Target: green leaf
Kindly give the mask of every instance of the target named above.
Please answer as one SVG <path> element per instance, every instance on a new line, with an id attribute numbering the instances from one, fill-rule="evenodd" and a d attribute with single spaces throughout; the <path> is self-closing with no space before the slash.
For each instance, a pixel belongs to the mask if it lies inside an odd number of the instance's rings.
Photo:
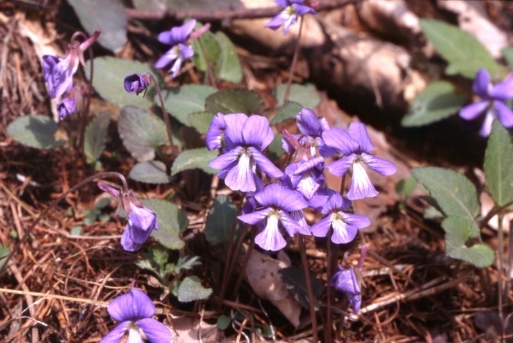
<path id="1" fill-rule="evenodd" d="M 152 237 L 167 249 L 176 250 L 183 248 L 185 244 L 180 237 L 180 233 L 186 230 L 188 226 L 188 220 L 186 214 L 174 204 L 164 200 L 156 199 L 142 199 L 141 203 L 156 213 L 158 221 L 158 231 L 153 231 L 151 235 Z"/>
<path id="2" fill-rule="evenodd" d="M 284 106 L 283 106 L 279 109 L 277 113 L 270 122 L 271 125 L 275 125 L 290 119 L 295 119 L 297 114 L 298 115 L 303 107 L 299 104 L 295 102 L 289 101 L 287 101 Z"/>
<path id="3" fill-rule="evenodd" d="M 157 246 L 157 247 L 151 249 L 151 258 L 158 266 L 163 267 L 166 265 L 169 259 L 169 254 L 167 250 L 161 246 Z"/>
<path id="4" fill-rule="evenodd" d="M 398 182 L 397 183 L 395 189 L 396 187 L 396 192 L 400 195 L 401 199 L 405 200 L 409 198 L 414 190 L 417 184 L 417 181 L 411 176 L 406 179 L 403 179 Z"/>
<path id="5" fill-rule="evenodd" d="M 429 191 L 432 197 L 436 200 L 440 207 L 444 212 L 446 216 L 450 216 L 466 218 L 473 220 L 480 212 L 480 207 L 475 186 L 464 176 L 456 172 L 447 169 L 436 167 L 422 167 L 412 169 L 411 173 L 415 178 L 419 182 Z"/>
<path id="6" fill-rule="evenodd" d="M 73 8 L 82 25 L 90 35 L 97 29 L 102 30 L 97 42 L 104 47 L 114 52 L 119 52 L 127 40 L 127 31 L 126 33 L 127 19 L 125 9 L 120 0 L 111 0 L 107 1 L 101 0 L 69 0 L 68 2 Z"/>
<path id="7" fill-rule="evenodd" d="M 231 317 L 230 317 L 226 315 L 220 315 L 217 320 L 217 326 L 219 330 L 223 331 L 227 329 L 230 326 L 231 322 Z"/>
<path id="8" fill-rule="evenodd" d="M 476 244 L 469 248 L 465 247 L 456 248 L 447 253 L 450 257 L 466 261 L 474 265 L 479 268 L 483 268 L 491 266 L 493 263 L 495 258 L 495 254 L 493 250 L 487 245 L 483 244 Z"/>
<path id="9" fill-rule="evenodd" d="M 498 120 L 493 120 L 492 129 L 488 142 L 485 154 L 484 168 L 486 179 L 486 183 L 491 194 L 495 202 L 498 206 L 503 206 L 513 201 L 513 146 L 510 135 Z"/>
<path id="10" fill-rule="evenodd" d="M 82 226 L 75 226 L 71 228 L 70 233 L 71 236 L 81 236 L 82 234 Z"/>
<path id="11" fill-rule="evenodd" d="M 156 184 L 162 184 L 170 182 L 170 176 L 166 172 L 166 166 L 160 161 L 144 161 L 136 164 L 130 171 L 129 176 L 133 180 L 145 183 Z"/>
<path id="12" fill-rule="evenodd" d="M 203 264 L 198 260 L 200 260 L 200 256 L 194 256 L 190 257 L 186 256 L 184 257 L 180 257 L 177 262 L 176 264 L 175 271 L 176 273 L 180 273 L 183 270 L 190 270 L 194 267 L 196 266 L 200 266 Z"/>
<path id="13" fill-rule="evenodd" d="M 110 121 L 110 112 L 102 112 L 91 121 L 88 125 L 85 132 L 84 143 L 84 154 L 85 154 L 87 163 L 92 163 L 98 159 L 105 148 L 107 140 L 107 132 Z"/>
<path id="14" fill-rule="evenodd" d="M 94 68 L 93 87 L 103 98 L 120 107 L 129 105 L 149 109 L 154 103 L 153 98 L 156 93 L 154 87 L 150 87 L 144 97 L 142 94 L 138 96 L 127 92 L 124 88 L 124 78 L 128 75 L 134 73 L 150 73 L 154 75 L 159 83 L 161 81 L 154 69 L 147 64 L 132 60 L 110 57 L 98 57 L 94 59 Z"/>
<path id="15" fill-rule="evenodd" d="M 282 142 L 283 134 L 279 133 L 281 134 L 276 134 L 268 149 L 269 151 L 269 158 L 272 160 L 277 160 L 287 152 L 283 149 Z"/>
<path id="16" fill-rule="evenodd" d="M 312 109 L 316 107 L 320 102 L 320 98 L 314 86 L 310 84 L 303 85 L 297 84 L 292 84 L 289 95 L 288 100 L 289 101 L 297 103 L 304 107 Z M 275 88 L 273 92 L 275 97 L 277 101 L 277 107 L 280 107 L 284 105 L 283 100 L 285 94 L 286 88 L 286 84 L 280 84 Z"/>
<path id="17" fill-rule="evenodd" d="M 0 275 L 2 272 L 3 268 L 4 268 L 7 261 L 7 257 L 8 257 L 10 253 L 10 249 L 7 246 L 0 244 Z"/>
<path id="18" fill-rule="evenodd" d="M 191 302 L 191 301 L 207 299 L 212 293 L 212 288 L 205 288 L 202 286 L 199 278 L 195 276 L 188 276 L 182 281 L 178 289 L 178 300 L 181 302 Z"/>
<path id="19" fill-rule="evenodd" d="M 451 83 L 444 81 L 437 81 L 428 85 L 425 90 L 418 94 L 410 106 L 408 115 L 404 117 L 401 123 L 403 126 L 410 127 L 426 125 L 446 118 L 458 112 L 468 99 L 464 96 L 454 94 L 454 87 Z"/>
<path id="20" fill-rule="evenodd" d="M 160 275 L 159 274 L 158 270 L 154 267 L 150 261 L 146 259 L 142 259 L 144 260 L 139 260 L 135 262 L 136 266 L 138 266 L 140 269 L 147 270 L 154 272 L 156 275 Z"/>
<path id="21" fill-rule="evenodd" d="M 236 220 L 237 212 L 237 206 L 225 195 L 219 195 L 210 209 L 206 221 L 204 232 L 207 241 L 212 245 L 224 243 L 230 240 L 230 234 L 231 228 Z"/>
<path id="22" fill-rule="evenodd" d="M 191 126 L 195 128 L 200 134 L 206 134 L 211 123 L 214 113 L 210 112 L 195 112 L 197 113 L 192 113 L 188 115 L 188 121 L 190 125 Z"/>
<path id="23" fill-rule="evenodd" d="M 219 112 L 224 114 L 237 113 L 244 113 L 248 115 L 253 114 L 259 114 L 263 113 L 265 106 L 263 100 L 255 91 L 239 88 L 232 89 L 225 89 L 210 95 L 208 97 L 205 101 L 205 109 L 213 113 L 217 113 Z"/>
<path id="24" fill-rule="evenodd" d="M 46 116 L 38 115 L 33 116 L 25 116 L 19 117 L 9 124 L 7 128 L 8 133 L 13 139 L 22 144 L 31 147 L 39 149 L 49 149 L 63 146 L 66 142 L 63 140 L 55 140 L 54 135 L 57 130 L 58 126 L 52 119 Z"/>
<path id="25" fill-rule="evenodd" d="M 469 238 L 474 238 L 479 237 L 480 233 L 479 228 L 475 226 L 475 221 L 467 218 L 455 217 L 447 217 L 442 221 L 441 225 L 444 230 L 446 234 L 445 238 L 446 242 L 446 247 L 447 251 L 453 250 L 454 248 L 459 247 L 466 244 Z"/>
<path id="26" fill-rule="evenodd" d="M 431 19 L 420 19 L 420 25 L 427 38 L 435 47 L 442 57 L 449 62 L 449 66 L 447 70 L 447 74 L 454 74 L 459 73 L 464 76 L 472 79 L 480 68 L 486 68 L 492 76 L 499 71 L 500 67 L 488 51 L 475 37 L 468 33 L 461 30 L 457 27 L 443 22 Z"/>
<path id="27" fill-rule="evenodd" d="M 501 50 L 501 52 L 505 60 L 506 60 L 510 67 L 513 67 L 513 47 L 511 46 L 509 47 L 507 47 Z"/>
<path id="28" fill-rule="evenodd" d="M 217 60 L 215 70 L 215 74 L 217 78 L 225 80 L 234 83 L 238 83 L 242 81 L 243 75 L 241 66 L 235 47 L 228 37 L 222 31 L 218 31 L 215 35 L 216 38 L 221 50 L 221 52 Z"/>
<path id="29" fill-rule="evenodd" d="M 164 89 L 162 93 L 167 111 L 175 118 L 183 124 L 187 126 L 190 124 L 187 119 L 189 114 L 197 112 L 201 112 L 205 110 L 205 101 L 208 96 L 216 92 L 216 89 L 212 87 L 204 85 L 184 85 L 179 87 Z M 160 107 L 160 103 L 156 97 L 156 102 Z"/>
<path id="30" fill-rule="evenodd" d="M 213 159 L 217 157 L 219 151 L 210 151 L 206 148 L 199 148 L 197 149 L 192 149 L 183 151 L 175 160 L 171 169 L 171 176 L 175 175 L 180 172 L 185 170 L 194 169 L 198 168 L 209 174 L 214 174 L 218 171 L 208 166 L 208 165 Z"/>
<path id="31" fill-rule="evenodd" d="M 297 301 L 305 308 L 310 308 L 310 305 L 306 283 L 305 275 L 303 270 L 299 268 L 295 267 L 288 267 L 279 270 L 278 272 L 282 280 L 286 286 L 288 290 L 292 293 Z M 317 311 L 319 307 L 317 300 L 322 294 L 324 290 L 324 287 L 321 281 L 320 281 L 311 273 L 309 273 L 310 278 L 314 297 L 314 306 Z"/>
<path id="32" fill-rule="evenodd" d="M 149 161 L 155 159 L 155 149 L 162 145 L 169 145 L 168 139 L 163 120 L 152 113 L 139 107 L 127 106 L 122 109 L 120 117 L 118 121 L 118 131 L 124 145 L 134 158 L 140 161 Z"/>
<path id="33" fill-rule="evenodd" d="M 207 64 L 204 57 L 203 52 L 200 45 L 200 40 L 203 45 L 206 55 L 211 65 L 220 58 L 221 51 L 221 47 L 215 36 L 209 31 L 207 31 L 198 38 L 193 40 L 192 44 L 194 49 L 195 53 L 192 58 L 191 58 L 197 69 L 201 71 L 207 71 Z M 197 29 L 203 25 L 199 22 L 195 25 Z"/>

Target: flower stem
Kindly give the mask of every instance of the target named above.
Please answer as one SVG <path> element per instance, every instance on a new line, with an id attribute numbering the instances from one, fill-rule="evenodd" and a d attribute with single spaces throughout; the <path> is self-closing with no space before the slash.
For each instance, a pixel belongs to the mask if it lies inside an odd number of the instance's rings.
<path id="1" fill-rule="evenodd" d="M 503 308 L 503 295 L 504 297 L 502 279 L 504 271 L 503 264 L 503 251 L 504 237 L 502 221 L 503 221 L 503 214 L 499 212 L 498 219 L 498 312 L 502 323 L 504 323 Z M 503 329 L 502 335 L 504 335 L 504 324 Z"/>
<path id="2" fill-rule="evenodd" d="M 164 101 L 162 95 L 160 87 L 156 79 L 151 73 L 147 73 L 150 77 L 152 81 L 155 86 L 161 105 L 161 107 L 163 114 L 166 130 L 173 158 L 176 157 L 174 143 L 172 135 L 172 130 L 168 112 L 167 112 Z"/>
<path id="3" fill-rule="evenodd" d="M 303 24 L 303 18 L 301 15 L 299 19 L 300 23 L 299 30 L 296 44 L 289 74 L 289 76 L 284 96 L 283 101 L 283 105 L 288 100 L 289 96 L 295 69 L 297 63 L 299 52 L 301 36 L 302 36 Z"/>
<path id="4" fill-rule="evenodd" d="M 301 258 L 303 266 L 305 279 L 309 301 L 310 316 L 312 323 L 312 327 L 313 343 L 318 343 L 318 332 L 316 314 L 315 308 L 313 291 L 310 276 L 309 268 L 307 260 L 305 244 L 304 243 L 304 239 L 303 235 L 299 234 L 298 237 L 299 247 L 301 255 Z M 331 342 L 328 339 L 327 342 Z"/>
<path id="5" fill-rule="evenodd" d="M 81 114 L 81 122 L 79 134 L 79 139 L 78 148 L 83 154 L 84 152 L 85 130 L 88 123 L 90 106 L 92 95 L 93 86 L 92 86 L 94 71 L 94 55 L 91 47 L 88 48 L 89 53 L 90 69 L 90 74 L 88 80 L 88 89 L 86 102 L 83 110 Z"/>
<path id="6" fill-rule="evenodd" d="M 198 43 L 200 47 L 200 49 L 206 64 L 206 69 L 207 77 L 211 85 L 215 88 L 217 88 L 217 84 L 216 81 L 211 64 L 206 53 L 203 42 L 202 43 L 201 37 L 198 37 Z"/>

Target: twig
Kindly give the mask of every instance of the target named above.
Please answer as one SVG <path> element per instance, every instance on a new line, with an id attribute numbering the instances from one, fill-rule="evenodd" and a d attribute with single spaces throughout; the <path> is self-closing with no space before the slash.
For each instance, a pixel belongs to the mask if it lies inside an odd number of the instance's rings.
<path id="1" fill-rule="evenodd" d="M 128 19 L 153 20 L 159 20 L 171 18 L 178 20 L 183 20 L 187 18 L 194 18 L 200 21 L 220 21 L 238 19 L 253 19 L 273 17 L 284 9 L 280 7 L 274 7 L 270 8 L 241 8 L 224 10 L 184 10 L 168 9 L 160 11 L 146 10 L 140 10 L 127 7 L 126 12 Z M 362 0 L 324 0 L 316 7 L 316 11 L 329 10 L 351 4 L 357 3 Z"/>

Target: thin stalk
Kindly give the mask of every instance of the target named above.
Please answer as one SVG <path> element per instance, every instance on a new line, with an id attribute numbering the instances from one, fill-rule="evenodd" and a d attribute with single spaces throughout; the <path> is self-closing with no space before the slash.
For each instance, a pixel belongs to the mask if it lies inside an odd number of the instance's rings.
<path id="1" fill-rule="evenodd" d="M 310 276 L 309 268 L 307 260 L 305 244 L 304 243 L 304 239 L 303 235 L 299 234 L 298 237 L 299 247 L 301 255 L 301 258 L 304 270 L 305 279 L 309 301 L 310 316 L 312 323 L 312 327 L 313 343 L 318 343 L 318 332 L 316 315 L 315 310 L 313 291 Z M 328 339 L 327 342 L 331 342 Z"/>
<path id="2" fill-rule="evenodd" d="M 238 294 L 238 290 L 240 286 L 244 273 L 252 253 L 254 249 L 255 242 L 254 241 L 254 233 L 253 236 L 248 247 L 247 252 L 242 265 L 241 268 L 240 272 L 237 278 L 233 292 L 234 294 Z M 244 234 L 245 236 L 245 231 Z"/>
<path id="3" fill-rule="evenodd" d="M 224 299 L 225 294 L 228 281 L 230 277 L 230 270 L 232 255 L 233 245 L 238 221 L 235 219 L 231 226 L 230 231 L 230 239 L 228 243 L 226 259 L 225 260 L 225 269 L 223 275 L 219 297 L 221 300 L 220 305 Z M 244 200 L 243 198 L 238 206 L 237 215 L 241 213 L 242 204 Z"/>
<path id="4" fill-rule="evenodd" d="M 176 157 L 175 151 L 174 140 L 173 142 L 171 123 L 170 124 L 169 114 L 166 109 L 164 101 L 162 95 L 160 87 L 158 84 L 157 80 L 155 78 L 151 73 L 146 73 L 150 77 L 154 84 L 161 104 L 161 108 L 163 112 L 163 115 L 166 128 L 166 131 L 171 149 L 173 158 Z"/>
<path id="5" fill-rule="evenodd" d="M 498 263 L 498 306 L 499 316 L 502 322 L 504 322 L 503 311 L 503 297 L 504 295 L 503 290 L 502 277 L 504 272 L 503 265 L 503 251 L 504 245 L 503 247 L 504 242 L 503 225 L 502 226 L 503 215 L 501 212 L 498 216 Z M 503 331 L 503 337 L 504 335 L 504 330 Z M 502 328 L 504 329 L 504 324 Z"/>
<path id="6" fill-rule="evenodd" d="M 507 277 L 508 282 L 506 283 L 505 292 L 506 297 L 505 298 L 505 305 L 507 305 L 509 299 L 507 295 L 508 295 L 510 288 L 511 276 L 513 265 L 513 234 L 512 236 L 513 230 L 513 221 L 510 221 L 509 233 L 508 238 L 508 248 L 507 252 L 508 256 L 507 275 L 506 277 Z"/>
<path id="7" fill-rule="evenodd" d="M 204 58 L 206 64 L 207 70 L 206 69 L 207 77 L 211 85 L 215 88 L 217 88 L 217 85 L 215 77 L 212 68 L 212 66 L 209 60 L 204 47 L 204 46 L 200 36 L 198 39 L 198 43 L 200 47 L 201 52 Z"/>
<path id="8" fill-rule="evenodd" d="M 90 69 L 90 76 L 88 80 L 88 92 L 86 101 L 84 109 L 81 116 L 81 124 L 79 134 L 79 143 L 78 147 L 80 151 L 84 152 L 85 130 L 88 123 L 90 105 L 92 96 L 92 92 L 93 88 L 92 84 L 94 72 L 94 55 L 91 47 L 88 48 L 89 53 Z"/>
<path id="9" fill-rule="evenodd" d="M 327 256 L 326 254 L 327 262 L 326 260 L 327 277 L 328 283 L 333 275 L 333 260 L 335 255 L 335 261 L 338 254 L 334 254 L 333 247 L 338 251 L 338 246 L 334 245 L 331 240 L 331 237 L 334 229 L 330 228 L 327 236 L 326 237 L 326 246 Z M 332 330 L 333 326 L 331 308 L 332 304 L 333 296 L 332 288 L 328 284 L 327 289 L 326 327 L 325 326 L 326 342 L 332 342 Z"/>
<path id="10" fill-rule="evenodd" d="M 289 72 L 289 76 L 284 96 L 283 101 L 284 104 L 287 101 L 289 96 L 295 69 L 297 63 L 299 52 L 301 36 L 302 36 L 303 24 L 303 18 L 301 15 L 299 19 L 300 21 L 299 31 L 298 33 L 297 42 L 295 48 L 290 70 Z"/>
<path id="11" fill-rule="evenodd" d="M 478 226 L 482 227 L 487 224 L 490 219 L 494 216 L 503 211 L 512 205 L 513 205 L 513 201 L 511 201 L 500 207 L 495 207 L 491 210 L 487 214 L 480 222 L 480 225 Z"/>

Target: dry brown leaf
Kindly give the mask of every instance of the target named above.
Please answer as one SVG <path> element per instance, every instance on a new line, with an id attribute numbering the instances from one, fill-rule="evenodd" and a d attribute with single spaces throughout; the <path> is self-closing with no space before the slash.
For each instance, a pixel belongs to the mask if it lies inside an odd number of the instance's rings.
<path id="1" fill-rule="evenodd" d="M 253 250 L 249 259 L 245 272 L 245 276 L 256 295 L 263 299 L 268 300 L 276 306 L 289 321 L 297 328 L 300 323 L 299 319 L 301 310 L 300 305 L 289 292 L 278 273 L 279 270 L 289 266 L 284 262 L 276 260 L 257 251 Z"/>

